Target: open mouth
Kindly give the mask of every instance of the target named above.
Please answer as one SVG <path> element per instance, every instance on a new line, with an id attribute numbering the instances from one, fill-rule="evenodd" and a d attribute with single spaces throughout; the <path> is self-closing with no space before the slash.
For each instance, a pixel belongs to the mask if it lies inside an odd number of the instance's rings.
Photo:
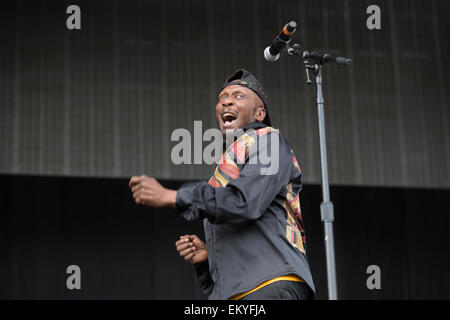
<path id="1" fill-rule="evenodd" d="M 229 128 L 233 126 L 235 124 L 237 117 L 237 116 L 229 112 L 225 112 L 222 114 L 222 118 L 224 125 L 225 128 Z"/>

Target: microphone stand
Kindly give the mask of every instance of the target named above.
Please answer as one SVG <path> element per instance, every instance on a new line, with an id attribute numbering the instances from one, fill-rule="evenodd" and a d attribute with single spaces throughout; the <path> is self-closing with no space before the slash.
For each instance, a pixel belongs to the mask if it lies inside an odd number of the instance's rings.
<path id="1" fill-rule="evenodd" d="M 322 86 L 322 69 L 325 62 L 335 62 L 339 64 L 348 65 L 352 65 L 352 60 L 347 58 L 339 57 L 334 57 L 328 54 L 322 54 L 307 51 L 301 52 L 299 44 L 295 44 L 291 47 L 287 46 L 285 50 L 288 54 L 298 56 L 304 59 L 304 65 L 307 79 L 306 80 L 307 84 L 311 84 L 310 73 L 311 70 L 315 78 L 317 93 L 317 98 L 316 102 L 318 114 L 319 133 L 320 145 L 321 170 L 322 178 L 322 190 L 323 200 L 320 206 L 321 216 L 321 220 L 324 226 L 324 236 L 326 256 L 327 275 L 328 295 L 330 300 L 337 300 L 336 269 L 335 265 L 334 242 L 333 228 L 334 216 L 334 204 L 330 201 L 329 188 L 327 156 L 324 111 L 324 102 Z M 311 64 L 307 59 L 313 60 Z"/>

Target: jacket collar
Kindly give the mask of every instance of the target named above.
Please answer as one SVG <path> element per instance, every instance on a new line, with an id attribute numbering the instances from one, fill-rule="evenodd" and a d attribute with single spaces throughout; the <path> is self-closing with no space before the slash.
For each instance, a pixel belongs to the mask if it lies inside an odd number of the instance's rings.
<path id="1" fill-rule="evenodd" d="M 267 125 L 263 123 L 259 122 L 253 122 L 247 125 L 243 128 L 241 129 L 245 132 L 248 130 L 252 129 L 255 130 L 262 128 L 267 127 Z M 226 144 L 226 139 L 224 139 L 223 144 L 223 150 L 225 151 L 228 147 Z"/>
<path id="2" fill-rule="evenodd" d="M 261 122 L 254 122 L 252 123 L 251 123 L 244 127 L 243 130 L 246 131 L 250 129 L 259 129 L 265 127 L 267 127 L 267 125 Z"/>

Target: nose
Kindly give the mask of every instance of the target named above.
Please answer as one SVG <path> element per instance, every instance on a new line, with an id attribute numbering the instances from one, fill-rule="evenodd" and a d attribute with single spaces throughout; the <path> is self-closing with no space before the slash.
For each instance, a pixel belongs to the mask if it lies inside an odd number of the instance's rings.
<path id="1" fill-rule="evenodd" d="M 228 107 L 233 105 L 233 100 L 229 95 L 222 103 L 222 104 L 224 107 L 228 106 Z"/>

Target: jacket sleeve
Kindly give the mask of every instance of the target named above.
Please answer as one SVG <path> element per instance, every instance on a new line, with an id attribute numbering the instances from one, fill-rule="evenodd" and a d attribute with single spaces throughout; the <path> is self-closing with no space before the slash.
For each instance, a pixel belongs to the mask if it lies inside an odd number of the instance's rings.
<path id="1" fill-rule="evenodd" d="M 200 288 L 200 290 L 203 294 L 208 295 L 210 294 L 214 286 L 214 282 L 211 278 L 209 270 L 209 264 L 208 260 L 205 261 L 194 265 L 197 278 L 199 282 Z"/>
<path id="2" fill-rule="evenodd" d="M 183 185 L 178 191 L 176 205 L 183 218 L 190 221 L 206 218 L 212 223 L 216 224 L 239 223 L 244 221 L 257 219 L 265 212 L 282 188 L 288 184 L 290 180 L 293 166 L 291 149 L 285 140 L 279 133 L 271 132 L 265 136 L 276 135 L 276 137 L 264 139 L 266 143 L 254 143 L 249 152 L 245 162 L 237 178 L 229 181 L 225 188 L 216 188 L 210 185 L 205 181 L 194 184 Z M 270 155 L 271 163 L 266 165 L 260 159 L 262 155 Z M 272 172 L 266 172 L 269 167 L 273 168 Z M 279 145 L 274 147 L 274 142 Z"/>

